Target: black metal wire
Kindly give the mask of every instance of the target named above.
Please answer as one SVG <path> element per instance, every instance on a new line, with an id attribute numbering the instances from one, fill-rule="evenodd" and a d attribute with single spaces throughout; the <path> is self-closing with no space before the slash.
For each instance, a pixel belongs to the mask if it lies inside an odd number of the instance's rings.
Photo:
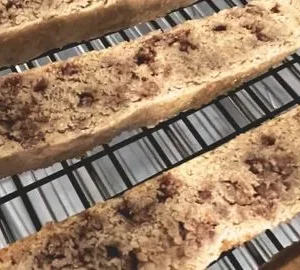
<path id="1" fill-rule="evenodd" d="M 27 193 L 22 192 L 21 196 L 20 196 L 22 201 L 24 204 L 25 208 L 26 208 L 34 226 L 37 232 L 38 231 L 41 229 L 42 225 L 34 208 L 31 202 L 28 197 Z M 15 185 L 18 190 L 23 190 L 23 186 L 18 176 L 17 175 L 13 175 L 12 178 Z"/>
<path id="2" fill-rule="evenodd" d="M 192 19 L 186 11 L 182 8 L 179 10 L 181 15 L 182 15 L 185 20 L 191 20 Z"/>
<path id="3" fill-rule="evenodd" d="M 270 257 L 268 253 L 266 248 L 261 244 L 261 242 L 256 239 L 254 239 L 253 242 L 255 242 L 255 243 L 261 250 L 264 254 L 265 256 Z"/>
<path id="4" fill-rule="evenodd" d="M 142 129 L 152 145 L 155 149 L 158 154 L 163 161 L 166 166 L 168 167 L 172 166 L 172 164 L 169 158 L 166 154 L 162 149 L 161 147 L 154 137 L 152 132 L 148 129 L 146 128 L 142 128 Z"/>
<path id="5" fill-rule="evenodd" d="M 270 111 L 268 108 L 262 101 L 254 92 L 252 88 L 247 86 L 248 87 L 245 87 L 246 90 L 249 95 L 259 107 L 263 112 L 265 115 L 269 115 Z"/>
<path id="6" fill-rule="evenodd" d="M 300 240 L 300 235 L 298 231 L 294 228 L 295 227 L 290 224 L 288 224 L 288 226 L 295 236 Z"/>
<path id="7" fill-rule="evenodd" d="M 235 268 L 237 270 L 243 270 L 242 266 L 241 265 L 234 255 L 232 253 L 228 253 L 227 256 L 227 257 L 231 263 Z"/>
<path id="8" fill-rule="evenodd" d="M 170 15 L 166 15 L 168 16 L 165 16 L 166 21 L 170 24 L 171 27 L 175 27 L 177 24 L 172 18 Z"/>
<path id="9" fill-rule="evenodd" d="M 69 166 L 66 161 L 62 161 L 61 163 L 63 168 L 71 182 L 72 185 L 75 190 L 76 193 L 80 199 L 82 203 L 85 208 L 86 209 L 90 207 L 91 206 L 85 195 L 75 177 L 72 171 L 70 171 Z"/>
<path id="10" fill-rule="evenodd" d="M 286 81 L 277 73 L 274 73 L 272 74 L 273 76 L 276 80 L 285 90 L 293 99 L 297 99 L 299 97 L 298 95 Z"/>
<path id="11" fill-rule="evenodd" d="M 240 128 L 240 126 L 238 124 L 228 112 L 224 107 L 219 101 L 216 101 L 215 104 L 216 106 L 222 114 L 234 129 L 234 130 L 238 131 Z"/>
<path id="12" fill-rule="evenodd" d="M 167 128 L 164 128 L 165 134 L 167 134 L 169 139 L 176 148 L 179 153 L 183 159 L 187 157 L 189 155 L 186 148 L 185 148 L 181 142 L 177 137 L 173 130 L 169 127 L 165 127 Z"/>
<path id="13" fill-rule="evenodd" d="M 0 207 L 0 226 L 1 232 L 2 232 L 6 242 L 8 243 L 12 243 L 16 241 L 16 239 L 11 230 L 10 226 L 9 226 L 7 221 Z"/>
<path id="14" fill-rule="evenodd" d="M 212 0 L 207 0 L 207 2 L 210 6 L 215 12 L 219 12 L 220 10 Z"/>
<path id="15" fill-rule="evenodd" d="M 67 175 L 85 208 L 90 207 L 90 204 L 73 173 L 77 169 L 84 166 L 90 175 L 100 193 L 105 199 L 109 198 L 109 193 L 103 184 L 100 178 L 96 181 L 95 173 L 91 163 L 105 156 L 108 156 L 128 189 L 132 187 L 133 185 L 124 169 L 115 154 L 115 152 L 142 138 L 147 138 L 163 162 L 166 166 L 160 171 L 155 176 L 166 170 L 173 168 L 201 154 L 211 150 L 225 143 L 236 136 L 257 126 L 267 120 L 275 117 L 280 113 L 300 103 L 300 99 L 297 93 L 292 88 L 277 72 L 288 68 L 295 74 L 300 74 L 293 65 L 300 62 L 300 55 L 294 54 L 291 59 L 287 60 L 282 64 L 261 75 L 239 87 L 234 92 L 228 93 L 232 98 L 235 93 L 244 89 L 264 114 L 261 118 L 255 120 L 250 118 L 250 124 L 241 128 L 225 108 L 220 101 L 224 97 L 220 97 L 215 101 L 203 107 L 209 106 L 214 104 L 235 131 L 208 146 L 201 134 L 188 118 L 197 110 L 192 110 L 182 113 L 175 117 L 157 125 L 156 127 L 148 129 L 144 127 L 141 132 L 133 136 L 111 146 L 104 145 L 103 150 L 74 164 L 68 165 L 66 161 L 62 162 L 63 169 L 26 186 L 23 186 L 18 176 L 13 176 L 13 180 L 17 188 L 17 190 L 0 197 L 0 205 L 1 205 L 20 196 L 31 218 L 36 229 L 39 230 L 41 226 L 39 219 L 27 195 L 31 191 L 63 176 Z M 169 158 L 156 140 L 153 134 L 159 130 L 164 130 L 168 135 L 169 126 L 179 120 L 182 120 L 201 147 L 200 150 L 190 155 L 182 152 L 183 159 L 173 165 Z M 272 75 L 278 83 L 282 86 L 291 97 L 292 101 L 273 111 L 270 111 L 263 101 L 258 97 L 251 87 L 255 83 Z M 9 228 L 0 208 L 0 228 L 4 235 L 5 239 L 9 243 L 16 240 Z M 260 266 L 266 262 L 251 242 L 245 245 Z M 282 250 L 283 247 L 274 234 L 270 230 L 266 230 L 266 234 L 278 250 Z M 232 253 L 228 253 L 226 256 L 234 267 L 238 270 L 242 269 L 241 265 Z M 48 56 L 52 62 L 57 60 L 54 54 L 58 53 L 61 50 L 53 50 L 44 54 L 43 56 Z M 217 5 L 211 0 L 206 0 L 210 7 L 216 12 L 220 11 Z M 176 22 L 169 15 L 164 18 L 171 26 L 175 26 Z M 184 9 L 179 9 L 182 16 L 187 20 L 192 19 Z M 105 47 L 110 47 L 111 45 L 105 37 L 101 37 L 100 40 Z M 125 41 L 130 40 L 124 31 L 118 32 Z M 89 51 L 94 49 L 90 42 L 83 42 Z M 160 29 L 159 25 L 155 20 L 150 23 L 156 29 Z M 64 47 L 63 50 L 73 47 L 80 44 L 76 43 Z M 232 0 L 225 0 L 228 5 L 232 7 L 234 4 Z M 26 64 L 30 68 L 34 67 L 31 61 Z M 12 72 L 17 72 L 16 67 L 11 67 Z M 240 0 L 241 3 L 246 4 L 246 0 Z M 143 179 L 142 183 L 148 179 Z M 174 137 L 171 134 L 170 138 Z"/>
<path id="16" fill-rule="evenodd" d="M 276 249 L 280 251 L 284 249 L 284 248 L 277 238 L 276 237 L 271 230 L 266 230 L 266 232 L 265 232 L 268 237 L 274 245 L 276 248 Z"/>
<path id="17" fill-rule="evenodd" d="M 121 177 L 123 181 L 128 189 L 132 187 L 133 187 L 133 185 L 129 178 L 124 169 L 115 155 L 110 146 L 106 145 L 103 145 L 103 147 L 108 156 L 115 167 L 117 171 Z"/>
<path id="18" fill-rule="evenodd" d="M 247 242 L 246 244 L 245 242 L 245 246 L 246 248 L 253 257 L 257 263 L 258 265 L 262 265 L 266 263 L 266 261 L 264 259 L 257 250 L 255 246 L 251 242 Z"/>
<path id="19" fill-rule="evenodd" d="M 182 119 L 185 124 L 196 140 L 202 148 L 204 148 L 208 147 L 207 143 L 205 141 L 198 131 L 197 131 L 195 127 L 187 117 L 182 117 Z"/>
<path id="20" fill-rule="evenodd" d="M 85 164 L 85 169 L 86 167 L 87 172 L 90 176 L 96 187 L 98 191 L 104 199 L 109 199 L 110 195 L 107 189 L 101 180 L 100 177 L 92 165 L 92 164 L 87 163 L 89 164 Z"/>

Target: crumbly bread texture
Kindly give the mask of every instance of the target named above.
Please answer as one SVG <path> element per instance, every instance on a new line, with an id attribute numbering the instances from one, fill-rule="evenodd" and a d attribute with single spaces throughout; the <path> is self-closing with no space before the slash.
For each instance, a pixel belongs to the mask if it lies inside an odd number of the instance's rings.
<path id="1" fill-rule="evenodd" d="M 300 211 L 300 137 L 300 106 L 283 115 L 246 134 L 242 135 L 221 147 L 194 159 L 152 180 L 146 182 L 119 197 L 97 205 L 88 210 L 61 223 L 49 225 L 35 235 L 18 242 L 0 251 L 0 269 L 84 269 L 127 270 L 173 270 L 177 269 L 194 270 L 202 270 L 223 252 L 245 242 L 264 230 L 272 228 L 281 222 L 289 220 Z"/>
<path id="2" fill-rule="evenodd" d="M 70 0 L 37 0 L 33 1 L 17 0 L 1 0 L 0 5 L 0 66 L 16 64 L 30 59 L 36 57 L 44 52 L 54 48 L 59 48 L 67 44 L 95 38 L 107 33 L 142 22 L 154 19 L 165 14 L 170 11 L 193 3 L 196 0 Z"/>
<path id="3" fill-rule="evenodd" d="M 141 39 L 99 52 L 91 52 L 65 62 L 60 62 L 19 74 L 12 74 L 0 78 L 0 177 L 49 165 L 54 162 L 80 155 L 94 146 L 107 142 L 121 131 L 143 126 L 153 125 L 182 111 L 193 108 L 209 102 L 217 96 L 225 93 L 230 89 L 266 70 L 300 47 L 300 12 L 286 1 L 266 0 L 268 1 L 254 1 L 245 8 L 235 8 L 223 11 L 216 15 L 203 20 L 190 21 L 166 33 L 155 33 Z"/>

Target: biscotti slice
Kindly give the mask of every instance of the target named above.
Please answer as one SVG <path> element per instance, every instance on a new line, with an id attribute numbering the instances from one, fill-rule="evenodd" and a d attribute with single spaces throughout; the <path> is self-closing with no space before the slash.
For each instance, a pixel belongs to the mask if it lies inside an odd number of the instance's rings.
<path id="1" fill-rule="evenodd" d="M 168 12 L 175 9 L 192 4 L 195 0 L 85 0 L 41 0 L 35 1 L 13 0 L 0 1 L 0 66 L 17 64 L 31 59 L 51 49 L 59 48 L 67 44 L 95 38 L 113 31 L 128 27 L 138 23 L 148 21 L 164 15 Z"/>
<path id="2" fill-rule="evenodd" d="M 209 102 L 217 96 L 225 93 L 230 89 L 266 70 L 300 47 L 300 12 L 285 1 L 253 1 L 248 7 L 225 10 L 216 15 L 203 20 L 190 21 L 166 33 L 156 33 L 141 39 L 99 52 L 91 52 L 65 62 L 60 62 L 19 74 L 8 75 L 0 78 L 0 177 L 49 165 L 55 162 L 81 154 L 95 146 L 107 142 L 122 131 L 143 126 L 153 125 L 182 111 L 193 108 Z"/>
<path id="3" fill-rule="evenodd" d="M 97 205 L 88 210 L 61 223 L 50 225 L 43 229 L 35 235 L 18 242 L 0 252 L 0 269 L 77 269 L 168 270 L 173 269 L 202 270 L 223 252 L 239 245 L 260 233 L 294 217 L 300 210 L 300 106 L 252 131 L 240 136 L 215 150 L 194 159 L 156 178 L 138 186 L 119 197 Z"/>

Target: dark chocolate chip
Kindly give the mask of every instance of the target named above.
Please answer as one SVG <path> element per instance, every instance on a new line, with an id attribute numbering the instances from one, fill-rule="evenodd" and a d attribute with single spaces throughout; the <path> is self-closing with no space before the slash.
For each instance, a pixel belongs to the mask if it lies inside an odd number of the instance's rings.
<path id="1" fill-rule="evenodd" d="M 208 190 L 200 190 L 199 192 L 198 190 L 198 195 L 200 199 L 204 201 L 205 200 L 207 200 L 211 198 L 211 192 Z"/>
<path id="2" fill-rule="evenodd" d="M 130 251 L 129 253 L 130 267 L 131 270 L 138 270 L 138 266 L 139 262 L 136 254 L 134 251 Z"/>
<path id="3" fill-rule="evenodd" d="M 262 135 L 261 138 L 261 143 L 265 146 L 273 146 L 276 142 L 276 138 L 272 136 L 268 135 Z"/>
<path id="4" fill-rule="evenodd" d="M 266 195 L 268 190 L 267 187 L 266 183 L 262 183 L 259 185 L 254 187 L 254 191 L 258 194 L 257 195 L 263 196 L 262 197 Z"/>
<path id="5" fill-rule="evenodd" d="M 13 0 L 8 0 L 6 4 L 5 3 L 5 8 L 7 12 L 10 8 L 12 8 L 14 4 Z"/>
<path id="6" fill-rule="evenodd" d="M 178 228 L 180 237 L 181 235 L 182 240 L 186 240 L 186 238 L 188 231 L 185 229 L 184 224 L 183 222 L 178 222 Z"/>
<path id="7" fill-rule="evenodd" d="M 248 159 L 244 162 L 248 165 L 249 165 L 249 172 L 250 170 L 253 174 L 257 175 L 263 172 L 264 166 L 263 167 L 264 161 L 262 158 L 251 158 L 253 159 Z"/>
<path id="8" fill-rule="evenodd" d="M 62 65 L 60 68 L 62 75 L 67 76 L 71 76 L 75 74 L 79 73 L 79 67 L 75 64 L 71 62 L 65 62 L 67 63 L 63 64 Z"/>
<path id="9" fill-rule="evenodd" d="M 140 78 L 135 72 L 131 72 L 131 78 L 134 80 L 138 80 Z"/>
<path id="10" fill-rule="evenodd" d="M 156 51 L 152 48 L 149 46 L 147 47 L 140 48 L 135 58 L 137 65 L 148 64 L 153 63 L 156 56 Z"/>
<path id="11" fill-rule="evenodd" d="M 79 99 L 79 101 L 78 106 L 81 107 L 91 107 L 95 100 L 93 94 L 92 94 L 88 92 L 84 92 L 78 95 Z"/>
<path id="12" fill-rule="evenodd" d="M 160 184 L 157 191 L 156 197 L 159 203 L 164 203 L 169 198 L 173 198 L 177 193 L 178 195 L 178 189 L 180 188 L 181 184 L 181 182 L 176 179 L 173 175 L 169 173 L 162 176 L 160 180 Z"/>
<path id="13" fill-rule="evenodd" d="M 182 40 L 178 42 L 180 43 L 179 50 L 183 52 L 188 52 L 189 49 L 194 50 L 198 49 L 197 48 L 197 46 L 196 46 L 187 40 Z"/>
<path id="14" fill-rule="evenodd" d="M 176 43 L 180 44 L 179 45 L 179 50 L 183 52 L 189 52 L 189 48 L 191 50 L 196 50 L 197 48 L 197 46 L 190 42 L 190 41 L 188 38 L 190 34 L 190 30 L 186 30 L 188 31 L 179 31 L 174 34 L 170 34 L 166 37 L 168 37 L 168 45 L 171 46 Z"/>
<path id="15" fill-rule="evenodd" d="M 121 257 L 121 253 L 117 247 L 112 245 L 109 245 L 105 246 L 105 247 L 107 254 L 107 256 L 110 258 L 119 258 Z"/>
<path id="16" fill-rule="evenodd" d="M 280 7 L 278 3 L 276 3 L 274 7 L 271 8 L 271 12 L 276 13 L 280 13 L 280 11 L 279 7 Z"/>
<path id="17" fill-rule="evenodd" d="M 271 40 L 270 37 L 269 37 L 265 34 L 260 31 L 256 31 L 255 33 L 257 40 L 264 42 L 267 42 Z"/>
<path id="18" fill-rule="evenodd" d="M 36 83 L 33 90 L 34 90 L 34 92 L 44 93 L 48 86 L 48 81 L 43 77 L 41 77 Z"/>
<path id="19" fill-rule="evenodd" d="M 227 30 L 227 26 L 223 24 L 219 24 L 215 26 L 214 26 L 212 30 L 215 31 L 219 32 L 226 31 Z"/>
<path id="20" fill-rule="evenodd" d="M 8 87 L 15 88 L 21 83 L 21 75 L 16 73 L 13 73 L 9 75 L 4 79 L 3 83 L 3 87 L 8 88 Z"/>
<path id="21" fill-rule="evenodd" d="M 119 214 L 126 218 L 127 219 L 132 220 L 134 216 L 134 214 L 130 208 L 129 208 L 127 203 L 125 200 L 124 203 L 120 206 L 118 210 Z"/>

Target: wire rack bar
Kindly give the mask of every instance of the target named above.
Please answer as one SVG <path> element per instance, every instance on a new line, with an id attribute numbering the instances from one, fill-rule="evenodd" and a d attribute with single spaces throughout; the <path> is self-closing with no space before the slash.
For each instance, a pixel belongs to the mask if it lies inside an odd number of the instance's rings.
<path id="1" fill-rule="evenodd" d="M 300 103 L 300 55 L 296 53 L 276 67 L 244 84 L 233 91 L 198 110 L 191 110 L 180 114 L 152 128 L 142 128 L 120 136 L 111 142 L 88 153 L 86 157 L 75 160 L 64 161 L 45 169 L 6 178 L 0 184 L 0 245 L 4 246 L 40 229 L 47 221 L 57 221 L 88 208 L 96 203 L 121 194 L 125 191 L 161 173 L 215 148 L 227 142 L 240 134 L 253 128 Z M 246 0 L 204 0 L 186 8 L 177 10 L 164 17 L 89 41 L 79 44 L 71 44 L 60 50 L 52 50 L 25 64 L 0 69 L 0 76 L 12 72 L 19 72 L 62 59 L 89 51 L 111 47 L 123 41 L 129 41 L 155 30 L 171 28 L 185 20 L 200 18 L 229 7 L 246 4 Z M 291 224 L 267 231 L 242 247 L 226 253 L 215 263 L 211 264 L 211 269 L 255 269 L 270 260 L 272 256 L 293 242 L 300 240 L 300 218 L 296 217 Z M 46 217 L 42 216 L 35 206 L 37 198 L 43 203 Z M 49 198 L 50 190 L 54 195 L 55 199 Z M 25 213 L 20 213 L 19 206 Z M 283 74 L 289 74 L 289 79 Z"/>

